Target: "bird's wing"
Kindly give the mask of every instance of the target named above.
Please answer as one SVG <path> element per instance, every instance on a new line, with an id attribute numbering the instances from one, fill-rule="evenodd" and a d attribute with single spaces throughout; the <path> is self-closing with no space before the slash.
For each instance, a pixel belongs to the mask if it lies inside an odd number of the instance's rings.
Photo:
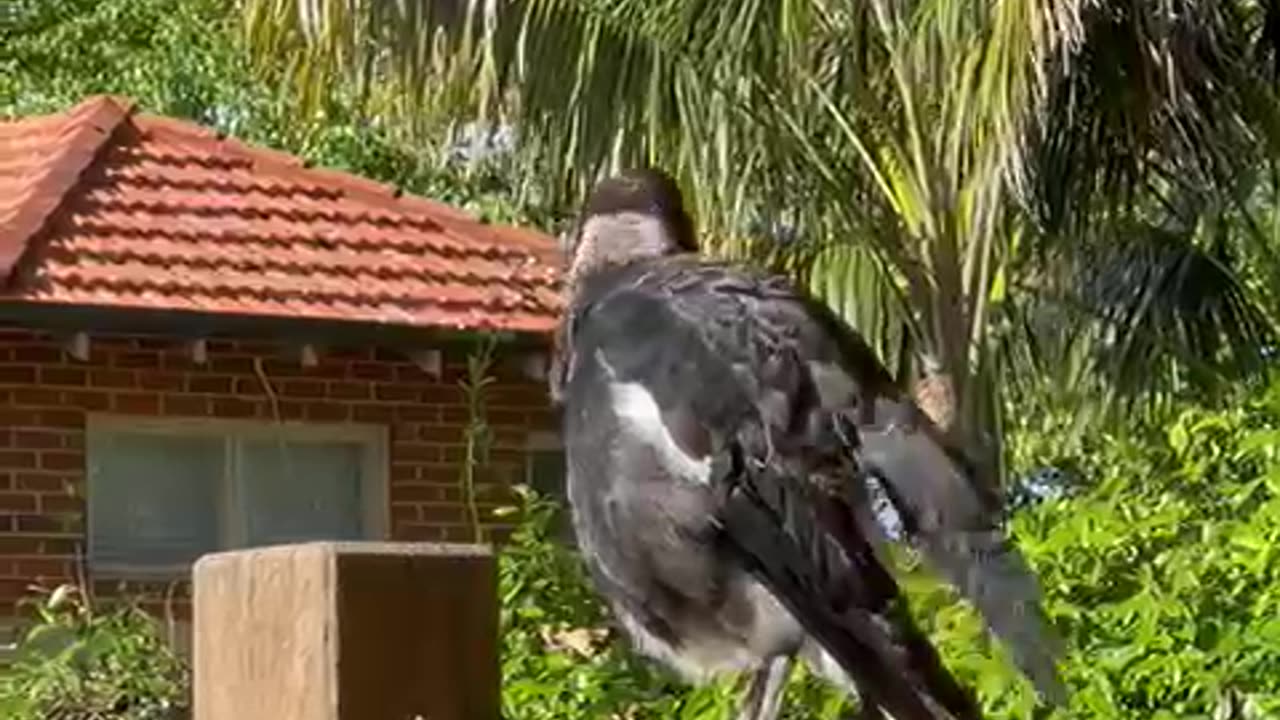
<path id="1" fill-rule="evenodd" d="M 796 305 L 805 307 L 801 321 L 821 331 L 806 333 L 806 338 L 819 338 L 805 353 L 817 359 L 812 368 L 825 384 L 824 409 L 838 412 L 848 402 L 860 408 L 854 415 L 859 445 L 857 454 L 860 466 L 876 479 L 901 518 L 907 539 L 920 550 L 927 562 L 976 606 L 989 630 L 1004 641 L 1019 668 L 1030 678 L 1044 698 L 1054 704 L 1064 704 L 1066 692 L 1056 667 L 1061 645 L 1043 610 L 1039 583 L 1024 557 L 1006 536 L 1000 524 L 1002 505 L 989 484 L 978 479 L 963 449 L 954 446 L 898 384 L 884 381 L 889 377 L 872 352 L 829 308 L 803 296 L 785 302 L 767 301 L 754 306 L 755 311 L 767 316 L 775 311 L 794 318 Z M 865 498 L 865 489 L 855 477 L 848 490 Z M 832 363 L 831 344 L 837 345 L 838 360 Z M 869 507 L 861 503 L 858 512 L 868 513 Z M 861 380 L 867 377 L 879 377 L 874 383 Z M 856 393 L 841 387 L 860 388 Z"/>
<path id="2" fill-rule="evenodd" d="M 950 446 L 906 392 L 902 391 L 862 339 L 823 305 L 802 294 L 783 279 L 683 257 L 637 263 L 603 274 L 579 293 L 565 330 L 573 335 L 574 352 L 594 352 L 604 347 L 619 375 L 643 381 L 665 410 L 698 418 L 708 427 L 739 435 L 719 438 L 718 448 L 731 441 L 743 442 L 743 428 L 768 428 L 757 441 L 764 452 L 809 456 L 828 434 L 810 432 L 812 426 L 826 424 L 828 413 L 846 416 L 855 426 L 858 464 L 878 480 L 903 520 L 905 533 L 933 567 L 977 606 L 989 628 L 1009 646 L 1016 662 L 1049 701 L 1062 702 L 1064 692 L 1056 670 L 1057 640 L 1042 611 L 1037 580 L 998 525 L 998 501 L 974 478 L 961 450 Z M 839 479 L 864 529 L 877 532 L 861 476 L 849 472 Z M 574 360 L 570 352 L 561 363 L 567 373 Z M 792 467 L 798 477 L 814 468 Z"/>
<path id="3" fill-rule="evenodd" d="M 709 265 L 664 261 L 638 264 L 597 279 L 580 292 L 568 315 L 559 380 L 567 398 L 581 398 L 564 409 L 571 415 L 592 402 L 582 394 L 601 394 L 605 385 L 639 387 L 658 408 L 664 435 L 696 460 L 742 457 L 746 464 L 733 471 L 727 466 L 705 478 L 722 500 L 713 513 L 742 562 L 788 606 L 801 624 L 844 666 L 866 697 L 882 704 L 902 720 L 934 719 L 939 705 L 958 718 L 977 718 L 977 711 L 906 613 L 895 582 L 876 557 L 841 493 L 831 493 L 815 479 L 847 457 L 847 449 L 831 441 L 812 381 L 792 336 L 802 324 L 766 323 L 780 319 L 751 314 L 751 298 L 770 291 L 753 280 Z"/>

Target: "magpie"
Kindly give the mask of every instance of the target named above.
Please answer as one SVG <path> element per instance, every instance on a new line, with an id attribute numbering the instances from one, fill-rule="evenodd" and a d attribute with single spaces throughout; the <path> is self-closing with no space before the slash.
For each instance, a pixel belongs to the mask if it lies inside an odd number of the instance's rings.
<path id="1" fill-rule="evenodd" d="M 864 718 L 973 720 L 982 716 L 971 694 L 956 681 L 912 618 L 889 567 L 889 538 L 873 510 L 872 493 L 881 491 L 901 519 L 904 534 L 932 567 L 976 605 L 990 629 L 1012 648 L 1015 660 L 1049 701 L 1061 703 L 1064 691 L 1056 669 L 1057 643 L 1040 606 L 1038 581 L 995 521 L 997 502 L 964 458 L 893 379 L 861 337 L 821 303 L 776 274 L 699 257 L 694 228 L 675 180 L 662 170 L 641 167 L 605 179 L 595 185 L 566 241 L 565 306 L 556 331 L 549 390 L 562 415 L 567 491 L 575 535 L 592 582 L 636 649 L 696 684 L 745 671 L 751 678 L 737 715 L 740 720 L 771 720 L 778 715 L 787 678 L 797 658 L 859 699 Z"/>

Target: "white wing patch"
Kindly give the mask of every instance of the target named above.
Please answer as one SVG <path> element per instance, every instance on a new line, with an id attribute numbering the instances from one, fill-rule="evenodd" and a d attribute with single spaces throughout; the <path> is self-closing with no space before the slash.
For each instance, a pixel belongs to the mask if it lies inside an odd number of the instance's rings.
<path id="1" fill-rule="evenodd" d="M 698 460 L 684 452 L 675 441 L 662 419 L 660 408 L 650 392 L 640 383 L 613 382 L 609 386 L 612 407 L 615 414 L 635 440 L 648 446 L 654 451 L 660 464 L 668 470 L 674 477 L 704 485 L 709 484 L 711 472 L 710 456 Z"/>
<path id="2" fill-rule="evenodd" d="M 889 539 L 896 541 L 901 540 L 905 537 L 905 524 L 901 515 L 886 492 L 877 479 L 867 476 L 864 480 L 868 493 L 873 513 L 880 527 Z"/>

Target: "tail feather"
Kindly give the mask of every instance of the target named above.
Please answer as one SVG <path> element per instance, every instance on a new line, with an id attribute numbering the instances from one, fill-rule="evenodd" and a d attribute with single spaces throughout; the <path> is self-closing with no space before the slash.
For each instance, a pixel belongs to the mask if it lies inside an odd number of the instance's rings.
<path id="1" fill-rule="evenodd" d="M 848 524 L 849 511 L 830 504 L 839 502 L 771 467 L 745 468 L 736 482 L 729 483 L 719 518 L 730 546 L 747 568 L 767 586 L 853 680 L 864 700 L 882 706 L 900 720 L 980 720 L 982 714 L 965 689 L 950 675 L 925 635 L 914 626 L 890 573 L 882 566 L 856 524 Z"/>
<path id="2" fill-rule="evenodd" d="M 1039 582 L 1023 557 L 993 521 L 987 505 L 963 467 L 952 458 L 936 438 L 922 428 L 890 424 L 884 428 L 859 429 L 860 461 L 879 481 L 902 520 L 902 533 L 920 549 L 927 563 L 975 605 L 989 630 L 1007 645 L 1017 666 L 1033 682 L 1046 702 L 1063 704 L 1066 692 L 1056 667 L 1061 645 L 1042 608 Z"/>
<path id="3" fill-rule="evenodd" d="M 1061 652 L 1061 643 L 1042 608 L 1040 586 L 1022 555 L 998 529 L 981 532 L 941 533 L 923 540 L 922 551 L 927 561 L 977 607 L 990 631 L 1002 640 L 1011 652 L 1014 662 L 1033 683 L 1046 701 L 1060 706 L 1066 702 L 1066 690 L 1057 670 L 1057 660 Z"/>

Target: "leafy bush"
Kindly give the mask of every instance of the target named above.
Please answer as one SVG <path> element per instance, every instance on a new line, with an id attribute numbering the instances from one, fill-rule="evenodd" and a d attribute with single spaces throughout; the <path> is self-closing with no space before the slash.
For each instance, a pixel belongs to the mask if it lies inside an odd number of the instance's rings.
<path id="1" fill-rule="evenodd" d="M 1062 497 L 1043 501 L 1014 515 L 1011 529 L 1045 585 L 1048 611 L 1058 624 L 1069 648 L 1063 671 L 1072 694 L 1068 718 L 1181 718 L 1272 717 L 1280 712 L 1280 432 L 1280 381 L 1270 390 L 1224 413 L 1190 408 L 1161 431 L 1085 439 L 1086 447 L 1066 455 L 1077 480 Z M 976 617 L 930 581 L 917 577 L 912 584 L 920 609 L 961 680 L 979 689 L 992 717 L 1031 717 L 1030 687 L 1012 671 L 1002 652 L 984 652 Z M 1032 468 L 1064 460 L 1051 432 L 1016 437 L 1020 463 Z"/>
<path id="2" fill-rule="evenodd" d="M 0 672 L 0 716 L 12 720 L 174 720 L 188 716 L 189 671 L 182 659 L 176 655 L 158 629 L 156 620 L 132 602 L 121 602 L 101 613 L 95 610 L 74 586 L 64 585 L 44 594 L 34 605 L 38 620 L 22 634 L 13 664 Z"/>
<path id="3" fill-rule="evenodd" d="M 1049 504 L 1018 517 L 1019 535 L 1051 591 L 1050 611 L 1059 618 L 1073 650 L 1068 675 L 1074 691 L 1073 717 L 1206 717 L 1230 689 L 1267 714 L 1280 712 L 1280 498 L 1280 382 L 1267 393 L 1234 410 L 1217 413 L 1188 409 L 1159 439 L 1140 445 L 1117 438 L 1106 455 L 1090 457 L 1095 485 L 1075 497 Z"/>

